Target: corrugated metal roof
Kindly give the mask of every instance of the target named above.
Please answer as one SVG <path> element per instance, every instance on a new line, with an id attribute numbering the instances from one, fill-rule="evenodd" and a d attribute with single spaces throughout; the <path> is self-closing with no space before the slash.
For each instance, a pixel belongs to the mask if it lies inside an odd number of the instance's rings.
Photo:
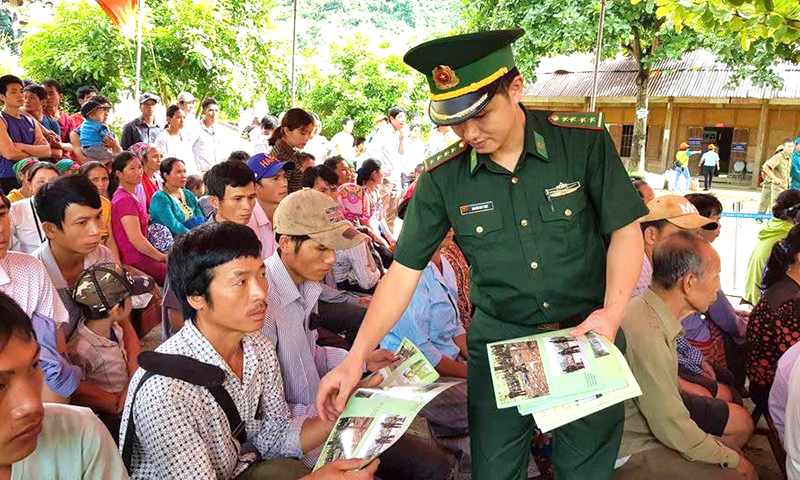
<path id="1" fill-rule="evenodd" d="M 653 67 L 649 87 L 650 97 L 683 97 L 769 99 L 800 99 L 800 65 L 784 63 L 775 65 L 774 70 L 784 81 L 783 89 L 755 86 L 750 80 L 744 80 L 737 86 L 728 88 L 734 73 L 725 65 L 718 62 L 712 53 L 705 51 L 687 52 L 680 60 L 666 60 L 659 62 Z M 572 55 L 543 60 L 536 72 L 536 82 L 527 86 L 524 95 L 538 97 L 589 97 L 591 93 L 593 73 L 593 59 L 586 55 Z M 616 58 L 601 62 L 598 75 L 598 97 L 635 97 L 637 68 L 634 60 L 630 58 Z"/>

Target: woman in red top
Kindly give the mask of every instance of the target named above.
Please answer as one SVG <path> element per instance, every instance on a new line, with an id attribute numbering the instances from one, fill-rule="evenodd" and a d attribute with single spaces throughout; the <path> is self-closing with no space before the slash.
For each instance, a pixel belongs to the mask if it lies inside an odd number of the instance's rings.
<path id="1" fill-rule="evenodd" d="M 142 183 L 136 188 L 136 194 L 141 203 L 148 209 L 153 195 L 163 187 L 163 180 L 160 175 L 159 169 L 164 155 L 162 151 L 154 146 L 141 141 L 131 146 L 130 151 L 140 160 L 143 170 Z"/>

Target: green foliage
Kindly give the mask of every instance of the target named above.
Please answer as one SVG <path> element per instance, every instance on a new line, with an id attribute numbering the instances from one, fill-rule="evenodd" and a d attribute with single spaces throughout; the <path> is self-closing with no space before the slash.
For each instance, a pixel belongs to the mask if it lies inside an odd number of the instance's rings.
<path id="1" fill-rule="evenodd" d="M 39 81 L 49 78 L 59 79 L 68 99 L 77 107 L 75 92 L 78 87 L 84 85 L 94 85 L 113 101 L 118 99 L 118 94 L 124 85 L 124 70 L 129 65 L 131 49 L 128 41 L 123 38 L 117 26 L 113 24 L 98 6 L 80 3 L 60 2 L 56 8 L 52 23 L 42 26 L 31 33 L 22 44 L 21 65 L 32 79 Z"/>
<path id="2" fill-rule="evenodd" d="M 666 18 L 674 29 L 679 30 L 687 26 L 697 31 L 717 35 L 734 36 L 744 50 L 749 50 L 754 41 L 767 41 L 787 45 L 797 53 L 798 40 L 800 40 L 800 4 L 795 0 L 657 0 L 658 4 L 657 14 L 661 17 Z M 635 3 L 641 0 L 631 0 Z"/>
<path id="3" fill-rule="evenodd" d="M 707 36 L 721 60 L 737 71 L 736 81 L 748 76 L 757 84 L 770 84 L 778 86 L 782 83 L 770 68 L 777 59 L 800 63 L 800 3 L 796 0 L 657 0 L 657 15 L 667 21 L 667 25 L 674 31 L 690 28 Z M 641 0 L 630 0 L 634 3 Z"/>
<path id="4" fill-rule="evenodd" d="M 540 58 L 577 52 L 593 52 L 596 45 L 600 9 L 599 2 L 582 0 L 472 0 L 464 3 L 464 15 L 466 23 L 461 29 L 469 31 L 499 28 L 524 28 L 528 33 L 515 44 L 515 50 L 519 65 L 525 77 L 531 78 Z M 638 60 L 644 70 L 661 59 L 679 57 L 683 51 L 698 44 L 698 37 L 691 32 L 679 33 L 661 28 L 665 21 L 655 15 L 656 0 L 645 0 L 635 4 L 625 1 L 608 2 L 606 12 L 602 58 L 614 57 L 622 51 Z"/>
<path id="5" fill-rule="evenodd" d="M 381 37 L 401 47 L 429 38 L 433 35 L 441 36 L 456 28 L 459 17 L 459 0 L 391 0 L 298 0 L 298 44 L 301 48 L 320 47 L 324 48 L 332 39 L 338 41 L 356 31 L 374 38 Z M 275 23 L 282 25 L 290 33 L 293 8 L 293 0 L 278 0 L 280 7 L 275 16 Z"/>
<path id="6" fill-rule="evenodd" d="M 260 97 L 272 79 L 271 64 L 268 15 L 272 5 L 271 0 L 150 0 L 147 4 L 149 11 L 144 28 L 144 46 L 142 54 L 142 90 L 155 92 L 169 102 L 182 90 L 192 91 L 199 98 L 215 97 L 223 109 L 232 112 Z M 70 94 L 80 85 L 95 85 L 106 96 L 116 100 L 123 90 L 132 91 L 135 80 L 135 42 L 122 36 L 120 31 L 96 4 L 83 2 L 59 2 L 52 23 L 36 26 L 25 39 L 22 46 L 22 64 L 32 79 L 57 78 Z"/>
<path id="7" fill-rule="evenodd" d="M 356 34 L 353 38 L 341 43 L 334 43 L 329 46 L 329 69 L 325 71 L 318 68 L 307 68 L 300 79 L 298 92 L 299 106 L 319 114 L 323 122 L 323 134 L 329 137 L 341 130 L 341 120 L 346 117 L 354 118 L 354 136 L 364 136 L 372 129 L 374 117 L 380 113 L 386 113 L 392 106 L 403 106 L 414 112 L 421 112 L 425 103 L 427 88 L 423 77 L 403 63 L 401 57 L 390 52 L 387 43 L 374 47 L 366 36 Z"/>

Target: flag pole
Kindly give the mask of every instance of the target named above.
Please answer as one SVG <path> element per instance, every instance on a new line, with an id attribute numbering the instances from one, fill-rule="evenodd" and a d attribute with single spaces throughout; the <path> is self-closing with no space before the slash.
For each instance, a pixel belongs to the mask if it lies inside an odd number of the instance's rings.
<path id="1" fill-rule="evenodd" d="M 296 39 L 297 17 L 297 0 L 294 0 L 293 5 L 294 12 L 293 13 L 292 44 L 291 78 L 291 107 L 294 108 L 296 104 L 296 82 L 295 73 L 296 51 Z"/>
<path id="2" fill-rule="evenodd" d="M 600 58 L 603 42 L 603 38 L 604 20 L 606 8 L 606 0 L 600 0 L 600 11 L 598 31 L 597 42 L 594 63 L 594 67 L 591 97 L 590 99 L 589 112 L 596 112 L 597 89 Z"/>
<path id="3" fill-rule="evenodd" d="M 140 95 L 141 85 L 141 61 L 143 37 L 142 31 L 143 17 L 143 6 L 144 0 L 138 0 L 137 3 L 138 8 L 137 25 L 137 45 L 136 62 L 135 85 L 135 98 L 137 102 Z"/>

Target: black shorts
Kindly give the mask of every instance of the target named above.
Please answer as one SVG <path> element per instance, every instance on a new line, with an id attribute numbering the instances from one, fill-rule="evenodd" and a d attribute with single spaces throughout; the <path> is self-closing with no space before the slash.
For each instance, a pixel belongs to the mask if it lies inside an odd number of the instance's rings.
<path id="1" fill-rule="evenodd" d="M 690 414 L 690 418 L 705 432 L 716 436 L 722 436 L 724 432 L 730 413 L 727 402 L 715 398 L 697 395 L 681 392 L 681 396 L 686 407 Z"/>

